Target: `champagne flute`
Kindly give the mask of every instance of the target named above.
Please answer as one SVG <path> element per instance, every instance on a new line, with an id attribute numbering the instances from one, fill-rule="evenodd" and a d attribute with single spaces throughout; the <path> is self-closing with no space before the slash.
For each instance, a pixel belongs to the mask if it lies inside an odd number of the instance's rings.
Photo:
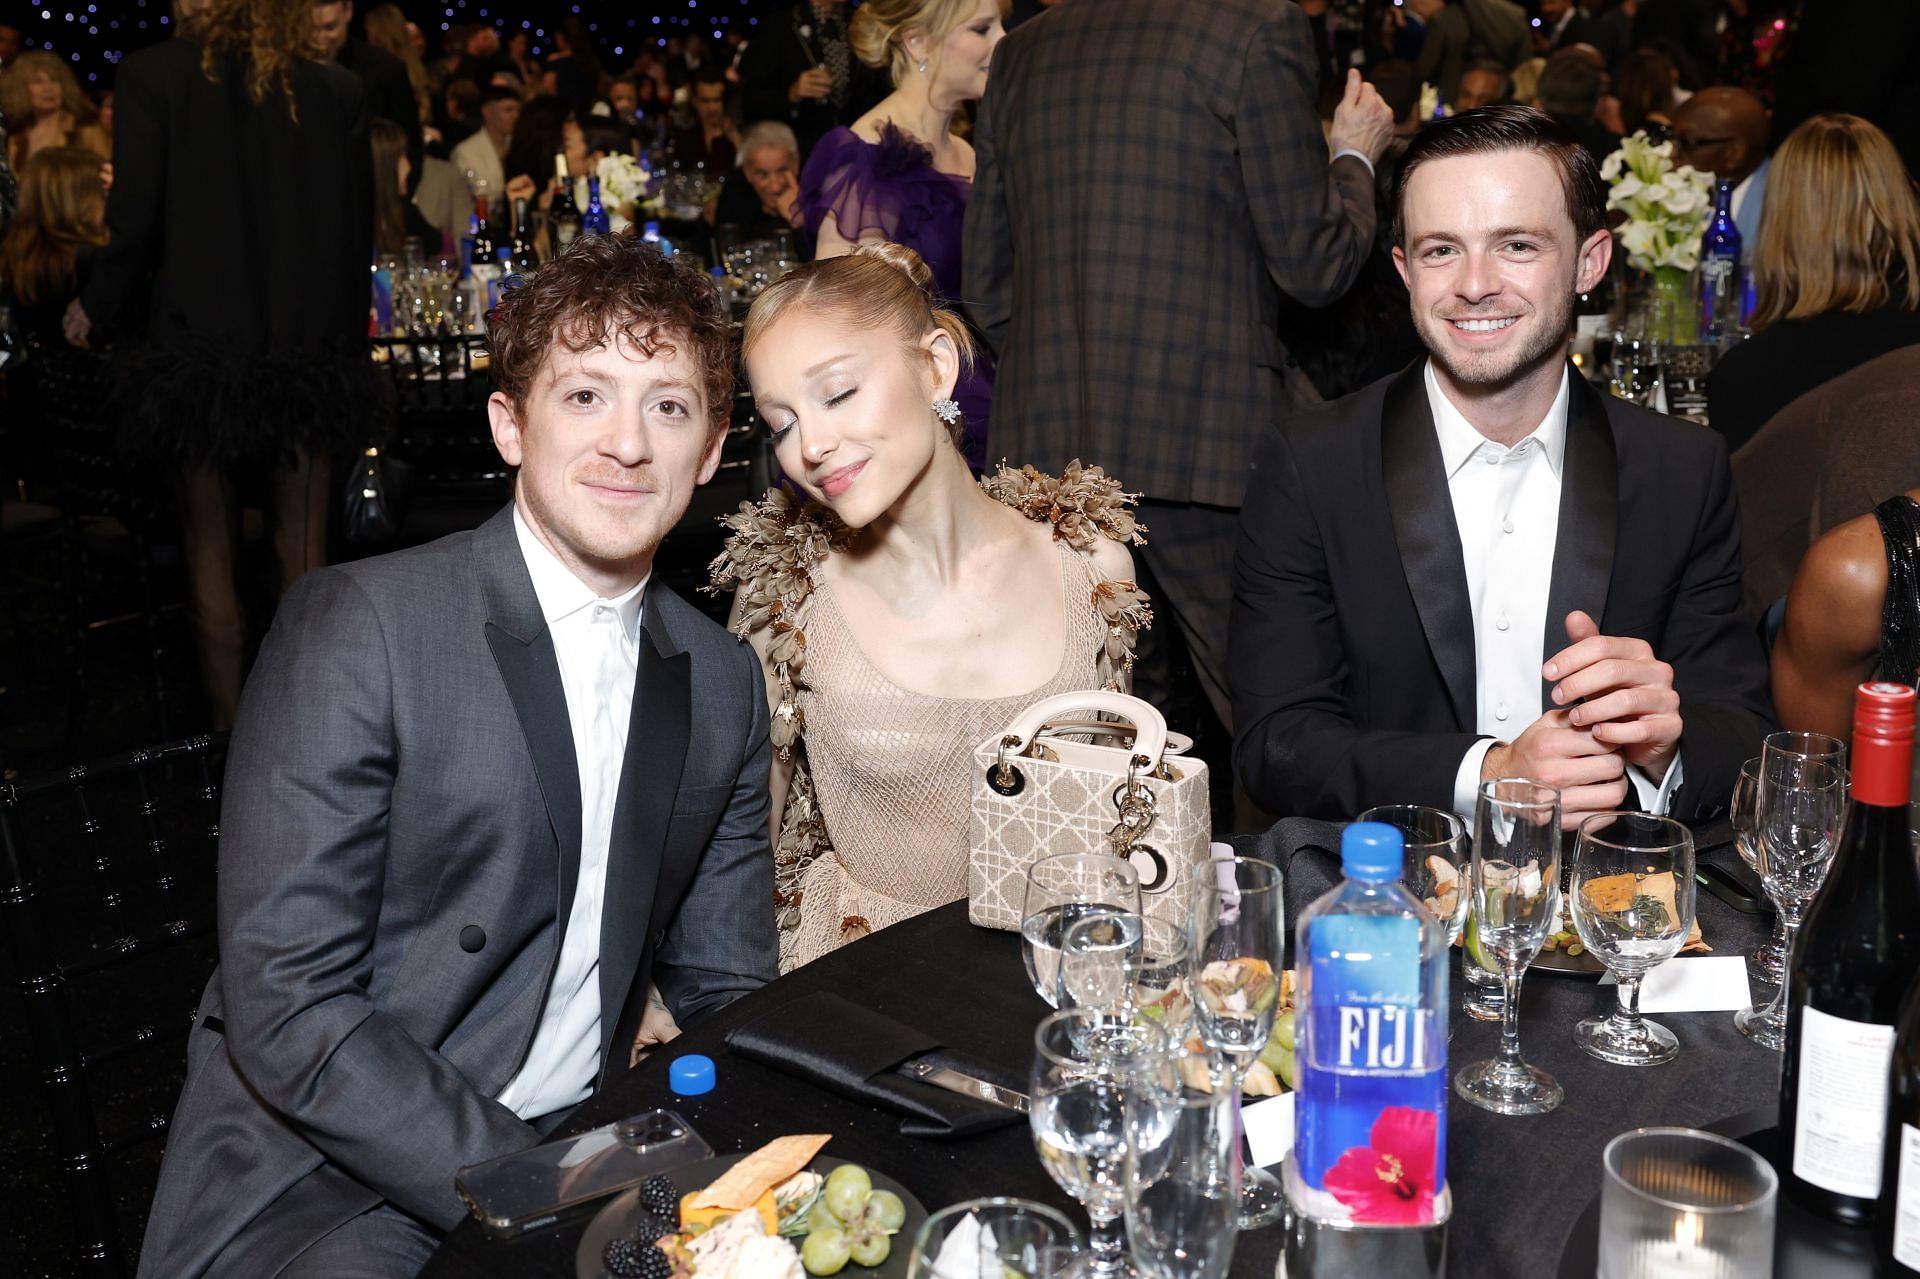
<path id="1" fill-rule="evenodd" d="M 1518 1001 L 1522 974 L 1538 953 L 1559 915 L 1560 792 L 1555 788 L 1522 777 L 1483 782 L 1477 797 L 1471 883 L 1479 945 L 1500 963 L 1504 990 L 1501 1043 L 1498 1058 L 1465 1066 L 1454 1078 L 1454 1091 L 1468 1102 L 1499 1114 L 1547 1114 L 1563 1101 L 1563 1088 L 1549 1075 L 1521 1059 L 1518 1038 Z"/>
<path id="2" fill-rule="evenodd" d="M 1236 1134 L 1240 1128 L 1240 1085 L 1270 1037 L 1276 1016 L 1284 948 L 1281 874 L 1273 865 L 1256 859 L 1231 857 L 1195 866 L 1192 877 L 1191 996 L 1198 1035 L 1210 1054 L 1214 1091 L 1230 1094 Z M 1255 1167 L 1242 1169 L 1240 1229 L 1254 1229 L 1278 1221 L 1285 1200 L 1278 1181 L 1263 1169 Z"/>
<path id="3" fill-rule="evenodd" d="M 1029 868 L 1022 911 L 1022 952 L 1029 978 L 1039 996 L 1052 1006 L 1059 1007 L 1061 955 L 1068 930 L 1080 919 L 1099 911 L 1141 914 L 1139 875 L 1128 861 L 1103 854 L 1067 853 L 1039 859 Z"/>
<path id="4" fill-rule="evenodd" d="M 1225 1279 L 1231 1263 L 1241 1195 L 1235 1150 L 1237 1139 L 1231 1098 L 1212 1087 L 1204 1048 L 1171 1041 L 1167 1053 L 1136 1073 L 1127 1094 L 1129 1130 L 1134 1134 L 1134 1156 L 1126 1165 L 1126 1218 L 1130 1243 L 1137 1267 L 1152 1279 Z"/>
<path id="5" fill-rule="evenodd" d="M 1659 1065 L 1676 1057 L 1680 1047 L 1673 1031 L 1642 1018 L 1637 1004 L 1644 974 L 1682 950 L 1695 918 L 1694 845 L 1689 831 L 1677 821 L 1635 812 L 1609 812 L 1582 821 L 1575 845 L 1570 881 L 1570 914 L 1583 944 L 1617 977 L 1617 1010 L 1609 1016 L 1588 1018 L 1575 1025 L 1574 1038 L 1585 1051 L 1601 1060 L 1624 1065 Z"/>
<path id="6" fill-rule="evenodd" d="M 1770 735 L 1763 746 L 1758 782 L 1754 845 L 1763 883 L 1785 925 L 1788 955 L 1807 908 L 1820 888 L 1835 851 L 1846 800 L 1843 744 L 1833 737 L 1817 733 L 1783 732 Z M 1787 986 L 1784 973 L 1770 1003 L 1736 1012 L 1735 1027 L 1758 1044 L 1777 1050 L 1784 1048 Z"/>

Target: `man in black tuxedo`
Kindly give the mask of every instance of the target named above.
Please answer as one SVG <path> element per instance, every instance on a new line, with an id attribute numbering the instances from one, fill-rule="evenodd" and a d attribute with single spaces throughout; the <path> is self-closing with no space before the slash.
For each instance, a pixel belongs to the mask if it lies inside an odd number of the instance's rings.
<path id="1" fill-rule="evenodd" d="M 1261 442 L 1240 523 L 1229 656 L 1234 702 L 1236 771 L 1255 800 L 1276 813 L 1344 817 L 1381 802 L 1412 802 L 1469 812 L 1482 780 L 1524 775 L 1562 788 L 1567 825 L 1589 813 L 1630 805 L 1693 819 L 1723 808 L 1740 765 L 1770 726 L 1764 660 L 1741 607 L 1738 521 L 1725 448 L 1717 434 L 1600 395 L 1570 368 L 1566 352 L 1573 299 L 1605 275 L 1612 253 L 1602 181 L 1590 156 L 1540 111 L 1488 106 L 1430 125 L 1407 151 L 1396 179 L 1394 251 L 1429 358 L 1346 398 L 1284 423 Z"/>
<path id="2" fill-rule="evenodd" d="M 323 0 L 312 7 L 317 42 L 327 56 L 355 74 L 366 87 L 368 112 L 398 125 L 407 137 L 407 153 L 414 172 L 419 172 L 422 147 L 422 119 L 403 61 L 362 39 L 350 36 L 350 26 L 354 13 L 353 0 Z"/>

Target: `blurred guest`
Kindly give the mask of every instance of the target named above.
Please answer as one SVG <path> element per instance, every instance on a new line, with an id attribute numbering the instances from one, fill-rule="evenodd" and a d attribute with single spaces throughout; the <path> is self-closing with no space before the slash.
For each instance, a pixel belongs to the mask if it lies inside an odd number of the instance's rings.
<path id="1" fill-rule="evenodd" d="M 1583 44 L 1594 49 L 1600 57 L 1603 70 L 1611 73 L 1633 48 L 1632 26 L 1639 0 L 1578 0 L 1572 11 L 1572 19 L 1561 28 L 1559 37 L 1545 52 L 1549 55 Z M 1543 22 L 1547 6 L 1543 3 Z"/>
<path id="2" fill-rule="evenodd" d="M 762 239 L 800 227 L 798 145 L 790 128 L 779 121 L 764 121 L 751 126 L 743 133 L 736 168 L 726 175 L 711 218 L 717 227 L 736 227 L 742 239 Z"/>
<path id="3" fill-rule="evenodd" d="M 1734 183 L 1733 210 L 1749 265 L 1759 243 L 1761 216 L 1771 160 L 1767 153 L 1770 125 L 1764 106 L 1758 96 L 1747 89 L 1715 86 L 1698 91 L 1676 110 L 1673 117 L 1673 164 L 1686 165 Z"/>
<path id="4" fill-rule="evenodd" d="M 1784 141 L 1774 155 L 1764 214 L 1752 263 L 1756 306 L 1749 322 L 1754 335 L 1723 355 L 1708 378 L 1709 420 L 1735 450 L 1753 436 L 1773 413 L 1800 395 L 1880 354 L 1920 342 L 1920 202 L 1901 160 L 1883 131 L 1854 115 L 1828 115 L 1809 120 Z"/>
<path id="5" fill-rule="evenodd" d="M 671 136 L 669 147 L 673 161 L 690 171 L 699 165 L 709 176 L 718 177 L 732 169 L 741 134 L 727 111 L 728 85 L 722 68 L 709 65 L 701 67 L 690 85 L 694 122 L 690 128 L 675 131 Z"/>
<path id="6" fill-rule="evenodd" d="M 81 148 L 51 147 L 38 152 L 20 175 L 19 209 L 0 237 L 0 284 L 15 303 L 15 320 L 22 332 L 43 343 L 60 343 L 65 310 L 86 284 L 98 253 L 108 240 L 105 219 L 106 198 L 99 155 Z"/>
<path id="7" fill-rule="evenodd" d="M 450 155 L 452 150 L 478 133 L 481 127 L 480 109 L 482 94 L 480 88 L 471 80 L 457 79 L 447 84 L 443 97 L 443 114 L 440 120 L 441 150 L 443 155 Z"/>
<path id="8" fill-rule="evenodd" d="M 1392 138 L 1392 113 L 1355 70 L 1325 135 L 1316 112 L 1317 69 L 1306 17 L 1297 6 L 1175 5 L 1156 0 L 1063 0 L 1001 44 L 973 134 L 979 157 L 966 225 L 964 298 L 1000 359 L 993 454 L 1057 471 L 1076 458 L 1096 461 L 1146 493 L 1145 523 L 1156 532 L 1144 559 L 1193 657 L 1205 694 L 1225 723 L 1231 712 L 1223 666 L 1233 544 L 1250 459 L 1261 430 L 1293 404 L 1320 398 L 1276 338 L 1282 294 L 1311 307 L 1337 300 L 1361 272 L 1375 233 L 1373 166 Z M 1142 696 L 1164 704 L 1171 677 L 1165 648 L 1141 675 Z M 1152 180 L 1108 157 L 1152 157 Z M 1168 49 L 1187 50 L 1180 74 L 1168 74 Z"/>
<path id="9" fill-rule="evenodd" d="M 23 171 L 27 161 L 40 150 L 52 147 L 82 147 L 110 160 L 113 140 L 98 126 L 97 111 L 81 89 L 66 61 L 54 53 L 39 49 L 21 52 L 0 82 L 0 114 L 5 116 L 9 132 L 9 160 L 16 173 Z"/>
<path id="10" fill-rule="evenodd" d="M 1585 46 L 1574 46 L 1553 54 L 1542 71 L 1533 105 L 1553 118 L 1556 123 L 1574 137 L 1600 163 L 1619 146 L 1620 135 L 1606 128 L 1594 117 L 1601 99 L 1605 76 L 1596 54 Z"/>
<path id="11" fill-rule="evenodd" d="M 571 109 L 563 99 L 552 95 L 541 95 L 524 102 L 513 127 L 511 143 L 501 162 L 506 184 L 501 190 L 509 196 L 527 191 L 527 179 L 535 187 L 544 187 L 554 173 L 555 156 L 564 150 L 568 125 L 572 117 Z"/>
<path id="12" fill-rule="evenodd" d="M 511 31 L 503 46 L 503 56 L 517 77 L 523 84 L 536 85 L 541 82 L 542 67 L 530 54 L 531 36 L 529 30 L 520 28 Z"/>
<path id="13" fill-rule="evenodd" d="M 1533 30 L 1534 51 L 1540 55 L 1550 54 L 1562 46 L 1568 33 L 1584 16 L 1574 0 L 1537 0 L 1538 25 Z"/>
<path id="14" fill-rule="evenodd" d="M 413 93 L 418 120 L 423 127 L 432 123 L 432 90 L 431 79 L 416 47 L 414 37 L 419 28 L 408 22 L 398 5 L 390 2 L 375 5 L 366 11 L 362 21 L 368 43 L 401 61 L 406 70 L 408 84 Z"/>
<path id="15" fill-rule="evenodd" d="M 1636 49 L 1660 49 L 1677 65 L 1683 61 L 1693 68 L 1712 70 L 1717 64 L 1719 53 L 1719 28 L 1726 19 L 1722 0 L 1638 0 L 1632 26 L 1633 42 Z"/>
<path id="16" fill-rule="evenodd" d="M 1749 89 L 1770 107 L 1774 101 L 1776 76 L 1796 37 L 1802 0 L 1726 0 L 1726 21 L 1720 33 L 1719 78 L 1724 85 Z"/>
<path id="17" fill-rule="evenodd" d="M 23 35 L 20 27 L 6 17 L 0 17 L 0 72 L 7 70 L 24 50 Z"/>
<path id="18" fill-rule="evenodd" d="M 1547 61 L 1546 57 L 1536 56 L 1514 68 L 1511 78 L 1511 86 L 1507 101 L 1520 104 L 1532 104 L 1537 98 L 1539 80 Z"/>
<path id="19" fill-rule="evenodd" d="M 1001 0 L 867 0 L 854 15 L 849 34 L 854 53 L 869 67 L 887 68 L 896 88 L 849 128 L 837 128 L 821 138 L 802 171 L 798 202 L 817 257 L 844 255 L 855 245 L 890 241 L 911 247 L 933 272 L 943 298 L 962 298 L 962 244 L 964 216 L 977 162 L 972 145 L 952 133 L 953 118 L 963 104 L 979 100 L 987 85 L 989 60 L 1002 37 Z M 969 454 L 976 465 L 985 465 L 992 386 L 991 359 L 971 361 L 955 392 L 965 423 Z"/>
<path id="20" fill-rule="evenodd" d="M 1449 105 L 1456 112 L 1507 102 L 1512 89 L 1509 75 L 1496 65 L 1478 63 L 1469 67 L 1462 73 L 1456 95 Z"/>
<path id="21" fill-rule="evenodd" d="M 504 162 L 513 140 L 522 109 L 521 97 L 513 90 L 498 86 L 490 86 L 482 91 L 480 109 L 482 128 L 453 149 L 449 159 L 455 168 L 465 173 L 476 196 L 484 195 L 492 201 L 505 194 L 506 176 Z"/>
<path id="22" fill-rule="evenodd" d="M 312 7 L 315 31 L 323 53 L 360 79 L 366 89 L 366 106 L 371 115 L 387 120 L 401 128 L 407 140 L 410 162 L 416 161 L 423 147 L 422 122 L 405 63 L 400 58 L 362 39 L 351 36 L 350 27 L 354 12 L 353 0 L 321 0 Z"/>
<path id="23" fill-rule="evenodd" d="M 276 545 L 283 587 L 325 560 L 327 517 L 333 498 L 326 460 L 335 447 L 365 445 L 373 430 L 371 376 L 365 357 L 372 170 L 362 84 L 349 71 L 316 58 L 308 0 L 201 0 L 175 38 L 130 54 L 118 67 L 121 145 L 108 206 L 110 240 L 84 293 L 66 315 L 67 338 L 86 345 L 96 322 L 104 330 L 149 321 L 145 340 L 121 357 L 134 435 L 181 464 L 184 548 L 204 675 L 217 725 L 231 724 L 240 688 L 245 632 L 234 583 L 238 506 L 231 479 L 236 467 L 259 466 L 272 470 Z M 295 199 L 300 191 L 327 193 L 327 199 Z"/>
<path id="24" fill-rule="evenodd" d="M 959 448 L 951 397 L 974 340 L 960 316 L 939 306 L 930 269 L 908 248 L 886 243 L 801 267 L 770 286 L 754 303 L 743 330 L 743 361 L 781 468 L 806 499 L 793 502 L 783 490 L 726 521 L 734 532 L 715 568 L 715 586 L 735 588 L 733 624 L 759 654 L 776 711 L 771 785 L 781 970 L 804 964 L 854 939 L 967 895 L 968 762 L 978 744 L 1039 698 L 1093 688 L 1125 689 L 1134 640 L 1148 602 L 1136 592 L 1128 543 L 1138 540 L 1126 493 L 1096 467 L 1055 478 L 1009 471 L 976 483 Z M 805 674 L 799 681 L 793 641 L 805 627 Z"/>
<path id="25" fill-rule="evenodd" d="M 372 196 L 374 220 L 373 248 L 376 254 L 404 259 L 407 239 L 417 239 L 427 254 L 438 254 L 442 249 L 443 231 L 433 224 L 407 193 L 412 177 L 412 163 L 406 153 L 406 137 L 396 124 L 376 116 L 369 121 L 369 133 L 373 164 Z"/>
<path id="26" fill-rule="evenodd" d="M 17 181 L 7 157 L 8 151 L 4 113 L 0 113 L 0 232 L 4 232 L 17 208 L 18 196 Z"/>
<path id="27" fill-rule="evenodd" d="M 639 82 L 634 76 L 626 75 L 613 78 L 608 85 L 607 101 L 615 118 L 630 125 L 636 122 L 640 106 Z"/>
<path id="28" fill-rule="evenodd" d="M 1774 136 L 1783 137 L 1817 113 L 1849 113 L 1875 122 L 1892 140 L 1910 172 L 1920 172 L 1920 54 L 1920 5 L 1908 0 L 1819 0 L 1800 4 L 1792 25 L 1792 45 L 1778 69 L 1773 117 Z"/>
<path id="29" fill-rule="evenodd" d="M 603 72 L 593 49 L 592 36 L 587 23 L 577 16 L 567 16 L 552 32 L 552 48 L 546 58 L 545 71 L 553 77 L 554 84 L 550 91 L 565 101 L 577 116 L 585 116 L 599 97 Z"/>
<path id="30" fill-rule="evenodd" d="M 1623 60 L 1613 83 L 1613 96 L 1619 104 L 1620 133 L 1629 136 L 1643 131 L 1657 144 L 1671 139 L 1679 72 L 1670 59 L 1660 52 L 1642 48 L 1632 52 Z"/>
<path id="31" fill-rule="evenodd" d="M 818 140 L 833 128 L 852 124 L 889 92 L 885 73 L 856 60 L 848 42 L 847 0 L 797 0 L 791 7 L 762 19 L 741 62 L 742 111 L 746 120 L 780 119 L 790 124 L 800 142 L 804 160 Z"/>
<path id="32" fill-rule="evenodd" d="M 420 170 L 414 179 L 411 202 L 418 212 L 435 230 L 435 236 L 427 241 L 426 247 L 431 254 L 436 244 L 444 244 L 444 251 L 452 251 L 466 231 L 474 208 L 473 196 L 463 174 L 447 160 L 429 153 L 422 157 Z"/>
<path id="33" fill-rule="evenodd" d="M 468 29 L 453 73 L 454 77 L 470 79 L 483 88 L 494 83 L 497 76 L 506 75 L 519 82 L 513 65 L 502 53 L 498 32 L 491 22 L 474 23 Z"/>
<path id="34" fill-rule="evenodd" d="M 1526 11 L 1512 0 L 1409 0 L 1406 9 L 1427 25 L 1417 64 L 1419 79 L 1437 86 L 1442 100 L 1451 103 L 1458 95 L 1460 78 L 1473 60 L 1484 60 L 1508 70 L 1532 54 L 1531 29 Z"/>

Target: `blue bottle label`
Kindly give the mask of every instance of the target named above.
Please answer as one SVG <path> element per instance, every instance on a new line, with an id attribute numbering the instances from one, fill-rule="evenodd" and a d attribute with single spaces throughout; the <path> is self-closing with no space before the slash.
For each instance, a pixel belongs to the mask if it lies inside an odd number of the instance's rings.
<path id="1" fill-rule="evenodd" d="M 1296 1151 L 1297 1172 L 1309 1195 L 1302 1208 L 1313 1216 L 1373 1225 L 1421 1225 L 1435 1222 L 1435 1202 L 1445 1183 L 1446 1036 L 1437 1015 L 1444 1006 L 1444 962 L 1423 962 L 1420 919 L 1408 916 L 1330 915 L 1310 921 L 1303 1035 L 1299 1048 Z"/>

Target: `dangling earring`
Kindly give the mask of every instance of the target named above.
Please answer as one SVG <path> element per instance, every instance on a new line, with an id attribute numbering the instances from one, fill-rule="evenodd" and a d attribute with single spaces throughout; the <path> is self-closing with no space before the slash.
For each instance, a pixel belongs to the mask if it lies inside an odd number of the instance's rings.
<path id="1" fill-rule="evenodd" d="M 958 422 L 961 416 L 961 411 L 957 401 L 949 397 L 945 397 L 934 401 L 932 405 L 933 412 L 944 422 L 950 426 Z"/>
<path id="2" fill-rule="evenodd" d="M 924 60 L 920 60 L 917 65 L 918 73 L 925 74 L 927 70 L 927 62 Z"/>

